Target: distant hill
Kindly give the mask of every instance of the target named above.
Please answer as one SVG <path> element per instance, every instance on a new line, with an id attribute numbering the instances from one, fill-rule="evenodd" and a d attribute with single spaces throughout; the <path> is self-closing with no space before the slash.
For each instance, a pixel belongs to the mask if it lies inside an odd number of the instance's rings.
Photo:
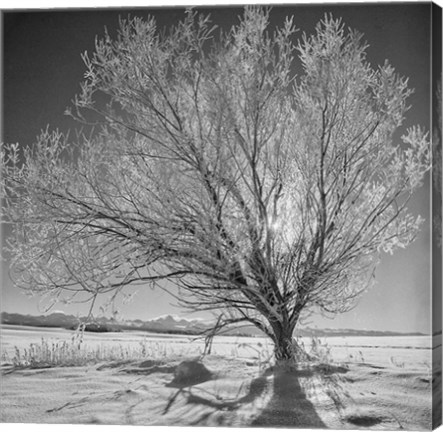
<path id="1" fill-rule="evenodd" d="M 297 334 L 300 336 L 335 337 L 354 336 L 354 337 L 361 336 L 369 336 L 373 337 L 388 336 L 427 336 L 426 334 L 418 332 L 411 332 L 407 333 L 388 331 L 365 330 L 351 329 L 318 329 L 307 328 L 303 329 L 299 329 Z"/>
<path id="2" fill-rule="evenodd" d="M 24 315 L 16 313 L 1 312 L 1 320 L 2 324 L 8 324 L 29 326 L 42 327 L 53 327 L 70 328 L 78 324 L 78 319 L 71 315 L 67 315 L 63 313 L 54 313 L 47 315 L 34 316 L 28 315 Z"/>
<path id="3" fill-rule="evenodd" d="M 75 329 L 82 323 L 86 323 L 86 331 L 101 332 L 109 332 L 137 330 L 150 332 L 184 334 L 199 334 L 212 327 L 213 322 L 207 320 L 186 318 L 174 315 L 164 315 L 150 320 L 144 321 L 138 319 L 119 322 L 113 319 L 102 317 L 87 322 L 85 317 L 77 317 L 58 312 L 45 315 L 35 316 L 13 313 L 1 312 L 1 323 L 6 324 L 39 327 L 55 327 L 67 329 Z M 302 328 L 297 330 L 296 334 L 301 337 L 366 336 L 424 336 L 423 332 L 405 333 L 386 331 L 380 331 L 345 329 L 324 329 Z M 263 336 L 262 332 L 253 326 L 241 326 L 227 329 L 223 334 L 227 335 L 250 336 Z"/>

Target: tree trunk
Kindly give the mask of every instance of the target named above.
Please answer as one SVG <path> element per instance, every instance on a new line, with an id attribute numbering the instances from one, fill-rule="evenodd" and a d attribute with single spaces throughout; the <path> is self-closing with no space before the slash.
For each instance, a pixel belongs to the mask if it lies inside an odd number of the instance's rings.
<path id="1" fill-rule="evenodd" d="M 296 362 L 297 358 L 297 350 L 298 346 L 293 339 L 293 329 L 282 326 L 275 334 L 274 347 L 274 351 L 275 359 L 277 363 L 282 362 Z"/>

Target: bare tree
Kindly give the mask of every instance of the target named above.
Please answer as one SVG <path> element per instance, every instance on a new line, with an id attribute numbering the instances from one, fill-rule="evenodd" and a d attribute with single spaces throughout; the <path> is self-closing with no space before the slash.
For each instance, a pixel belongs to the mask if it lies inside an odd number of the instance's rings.
<path id="1" fill-rule="evenodd" d="M 94 56 L 83 56 L 88 70 L 73 115 L 84 121 L 96 120 L 98 131 L 90 137 L 82 137 L 72 142 L 58 132 L 44 132 L 21 160 L 18 146 L 6 146 L 2 149 L 4 208 L 5 219 L 15 227 L 10 247 L 16 284 L 41 292 L 49 292 L 53 298 L 88 294 L 92 302 L 102 293 L 118 294 L 125 286 L 170 280 L 179 288 L 178 303 L 195 310 L 224 310 L 223 326 L 243 322 L 258 327 L 274 341 L 276 360 L 295 359 L 293 332 L 302 315 L 311 312 L 339 313 L 350 309 L 368 284 L 381 252 L 407 246 L 416 234 L 422 219 L 407 213 L 407 201 L 420 184 L 430 164 L 428 135 L 419 127 L 410 128 L 402 137 L 403 144 L 393 143 L 393 134 L 402 124 L 410 92 L 406 79 L 399 77 L 388 63 L 375 69 L 365 59 L 366 46 L 359 33 L 346 30 L 340 20 L 325 16 L 312 36 L 302 35 L 297 46 L 293 44 L 295 29 L 291 18 L 279 28 L 269 29 L 269 10 L 248 6 L 239 24 L 217 38 L 208 18 L 187 10 L 186 18 L 166 34 L 158 32 L 154 18 L 123 20 L 116 40 L 107 35 L 96 43 Z M 296 80 L 294 62 L 300 60 L 304 72 Z"/>

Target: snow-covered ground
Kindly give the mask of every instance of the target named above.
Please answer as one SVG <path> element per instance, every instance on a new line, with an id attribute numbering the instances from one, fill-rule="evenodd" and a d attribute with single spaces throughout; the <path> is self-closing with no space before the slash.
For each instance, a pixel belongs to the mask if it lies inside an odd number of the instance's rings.
<path id="1" fill-rule="evenodd" d="M 330 350 L 330 357 L 334 360 L 329 367 L 306 365 L 296 372 L 270 370 L 265 361 L 273 346 L 265 338 L 215 337 L 212 354 L 197 362 L 204 343 L 189 336 L 150 334 L 139 332 L 117 333 L 89 333 L 84 335 L 82 345 L 103 350 L 115 348 L 128 352 L 141 346 L 149 347 L 146 358 L 129 358 L 118 362 L 108 361 L 82 366 L 14 370 L 4 364 L 1 379 L 1 404 L 0 421 L 10 423 L 55 423 L 229 426 L 271 426 L 344 429 L 407 429 L 422 430 L 431 428 L 431 391 L 432 387 L 431 364 L 431 337 L 332 337 L 322 341 Z M 67 330 L 4 326 L 1 330 L 1 348 L 5 359 L 14 357 L 16 347 L 22 351 L 32 343 L 39 344 L 42 337 L 50 344 L 71 341 L 75 334 Z M 312 341 L 304 340 L 308 349 Z M 435 343 L 441 349 L 441 339 Z"/>

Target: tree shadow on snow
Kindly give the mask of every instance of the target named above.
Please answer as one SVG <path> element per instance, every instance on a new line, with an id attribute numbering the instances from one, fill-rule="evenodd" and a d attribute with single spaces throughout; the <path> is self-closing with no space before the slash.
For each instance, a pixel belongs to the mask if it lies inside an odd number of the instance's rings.
<path id="1" fill-rule="evenodd" d="M 318 415 L 314 406 L 307 398 L 299 380 L 303 376 L 312 375 L 313 371 L 298 371 L 281 368 L 274 368 L 266 370 L 263 374 L 251 381 L 247 394 L 235 399 L 224 399 L 208 392 L 206 397 L 201 388 L 198 395 L 192 391 L 192 386 L 211 379 L 215 376 L 205 369 L 203 365 L 188 364 L 186 368 L 189 372 L 188 365 L 193 367 L 193 373 L 180 375 L 176 375 L 173 380 L 168 386 L 179 388 L 169 400 L 162 414 L 166 414 L 180 394 L 184 395 L 188 404 L 195 404 L 205 406 L 219 412 L 230 412 L 235 411 L 244 405 L 252 403 L 257 399 L 263 396 L 272 381 L 272 396 L 267 405 L 249 426 L 266 427 L 274 426 L 279 427 L 325 428 L 326 426 Z M 203 418 L 194 424 L 202 425 Z M 268 380 L 269 375 L 273 375 L 273 380 Z M 211 413 L 206 413 L 207 418 Z"/>
<path id="2" fill-rule="evenodd" d="M 325 428 L 326 426 L 318 415 L 314 406 L 307 398 L 305 393 L 299 382 L 300 375 L 306 375 L 306 371 L 299 371 L 282 368 L 275 368 L 274 373 L 272 393 L 271 399 L 258 417 L 252 422 L 251 426 L 266 427 L 292 427 L 315 428 Z"/>

